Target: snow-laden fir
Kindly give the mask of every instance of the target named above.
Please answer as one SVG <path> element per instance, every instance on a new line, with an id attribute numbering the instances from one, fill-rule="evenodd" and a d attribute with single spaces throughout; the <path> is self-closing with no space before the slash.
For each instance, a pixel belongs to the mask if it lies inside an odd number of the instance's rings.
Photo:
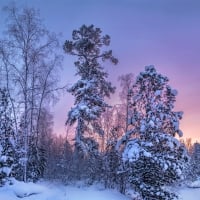
<path id="1" fill-rule="evenodd" d="M 176 133 L 179 137 L 183 135 L 179 127 L 179 121 L 182 117 L 183 112 L 176 112 L 173 110 L 177 91 L 171 88 L 168 84 L 168 78 L 158 73 L 157 72 L 154 66 L 146 66 L 144 72 L 142 72 L 137 76 L 136 81 L 133 87 L 133 95 L 131 103 L 130 101 L 132 111 L 131 122 L 129 131 L 122 138 L 118 143 L 117 147 L 123 144 L 125 145 L 122 156 L 124 163 L 124 168 L 129 169 L 128 174 L 128 178 L 134 189 L 140 194 L 143 199 L 154 200 L 152 199 L 168 200 L 177 198 L 178 196 L 174 193 L 166 189 L 166 187 L 183 178 L 183 174 L 188 158 L 186 150 L 182 143 L 177 139 L 175 137 Z"/>

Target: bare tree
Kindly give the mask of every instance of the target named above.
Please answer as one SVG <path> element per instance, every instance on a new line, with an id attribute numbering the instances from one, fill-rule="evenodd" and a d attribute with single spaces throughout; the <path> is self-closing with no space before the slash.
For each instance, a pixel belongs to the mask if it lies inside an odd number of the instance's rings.
<path id="1" fill-rule="evenodd" d="M 128 124 L 129 115 L 132 114 L 128 112 L 130 112 L 130 100 L 133 90 L 132 92 L 132 87 L 134 79 L 134 75 L 132 73 L 128 73 L 130 74 L 127 74 L 119 76 L 118 80 L 120 81 L 120 85 L 122 89 L 119 95 L 123 105 L 125 106 L 125 118 L 126 122 L 125 131 L 126 132 L 128 131 L 128 127 L 129 123 Z"/>
<path id="2" fill-rule="evenodd" d="M 0 51 L 2 59 L 7 70 L 7 86 L 11 89 L 12 87 L 12 95 L 10 92 L 11 99 L 15 96 L 17 100 L 17 103 L 23 116 L 23 128 L 25 156 L 24 173 L 24 181 L 27 181 L 27 173 L 28 147 L 29 143 L 28 139 L 31 135 L 35 138 L 34 145 L 37 147 L 41 114 L 43 108 L 55 99 L 55 91 L 57 87 L 58 78 L 57 74 L 58 68 L 61 64 L 62 58 L 58 52 L 59 42 L 56 34 L 49 32 L 42 23 L 39 12 L 32 8 L 27 8 L 19 9 L 12 5 L 4 8 L 8 15 L 7 22 L 7 28 L 5 38 L 0 42 L 2 43 Z M 11 81 L 14 86 L 11 86 Z"/>
<path id="3" fill-rule="evenodd" d="M 11 56 L 5 47 L 4 41 L 2 40 L 0 40 L 0 58 L 1 62 L 0 79 L 0 85 L 1 87 L 5 87 L 7 90 L 8 96 L 10 100 L 12 108 L 13 116 L 14 114 L 13 119 L 15 125 L 15 129 L 16 135 L 18 131 L 17 124 L 17 118 L 16 109 L 15 105 L 14 100 L 11 95 L 12 91 L 11 83 L 10 78 L 10 64 L 9 59 Z"/>

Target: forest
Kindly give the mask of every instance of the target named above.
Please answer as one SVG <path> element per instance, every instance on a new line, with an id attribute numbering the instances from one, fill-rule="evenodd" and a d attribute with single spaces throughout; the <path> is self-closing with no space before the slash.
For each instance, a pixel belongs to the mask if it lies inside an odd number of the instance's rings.
<path id="1" fill-rule="evenodd" d="M 59 35 L 48 30 L 41 19 L 38 11 L 28 7 L 20 8 L 8 5 L 4 10 L 7 17 L 6 27 L 0 40 L 0 188 L 17 180 L 27 183 L 31 182 L 36 183 L 41 180 L 56 181 L 69 185 L 80 181 L 89 186 L 100 182 L 106 188 L 118 190 L 121 194 L 126 194 L 129 189 L 133 190 L 138 194 L 134 199 L 149 200 L 163 200 L 178 199 L 178 195 L 170 189 L 175 185 L 186 184 L 197 180 L 200 176 L 200 142 L 192 143 L 191 138 L 181 139 L 184 134 L 180 129 L 179 123 L 183 116 L 183 111 L 175 111 L 174 108 L 178 91 L 169 85 L 170 78 L 158 72 L 156 66 L 148 65 L 136 76 L 131 72 L 127 74 L 121 74 L 118 78 L 120 85 L 119 91 L 120 104 L 110 105 L 107 100 L 116 92 L 116 88 L 109 80 L 109 75 L 105 69 L 105 65 L 117 65 L 119 61 L 110 48 L 111 36 L 104 34 L 102 29 L 93 25 L 83 25 L 71 31 L 71 38 L 66 38 L 65 43 L 61 45 Z M 74 97 L 74 104 L 63 120 L 63 127 L 65 121 L 66 135 L 55 135 L 53 129 L 54 118 L 50 108 L 59 101 L 60 94 L 68 92 Z M 75 81 L 72 85 L 67 84 L 60 87 L 59 81 L 62 70 L 63 64 L 63 57 L 74 57 Z"/>

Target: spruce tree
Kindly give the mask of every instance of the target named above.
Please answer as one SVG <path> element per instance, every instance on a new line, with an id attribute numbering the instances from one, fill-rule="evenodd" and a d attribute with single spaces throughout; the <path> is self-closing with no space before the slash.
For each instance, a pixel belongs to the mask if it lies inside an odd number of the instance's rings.
<path id="1" fill-rule="evenodd" d="M 8 93 L 7 93 L 6 89 L 1 89 L 0 87 L 0 185 L 3 185 L 8 179 L 10 177 L 15 175 L 13 168 L 15 163 L 15 148 L 14 131 L 13 122 L 11 114 L 11 110 L 12 110 L 10 105 Z"/>
<path id="2" fill-rule="evenodd" d="M 182 132 L 179 128 L 179 121 L 182 117 L 182 112 L 177 112 L 173 111 L 177 91 L 171 88 L 168 84 L 169 79 L 165 76 L 159 74 L 153 66 L 147 66 L 144 71 L 139 74 L 133 87 L 133 95 L 132 100 L 133 114 L 130 120 L 133 127 L 131 131 L 128 131 L 119 144 L 125 143 L 125 146 L 123 154 L 123 159 L 129 170 L 129 180 L 135 189 L 141 196 L 144 200 L 169 200 L 174 199 L 178 196 L 172 192 L 168 191 L 165 187 L 170 185 L 181 178 L 184 167 L 187 160 L 187 156 L 185 148 L 175 137 L 175 135 L 182 136 Z"/>

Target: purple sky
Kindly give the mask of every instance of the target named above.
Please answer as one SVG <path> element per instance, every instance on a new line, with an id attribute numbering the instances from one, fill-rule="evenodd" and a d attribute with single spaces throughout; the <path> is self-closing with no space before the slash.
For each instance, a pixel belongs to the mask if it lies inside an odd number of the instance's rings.
<path id="1" fill-rule="evenodd" d="M 111 48 L 114 54 L 119 60 L 118 66 L 109 66 L 109 64 L 105 66 L 109 73 L 114 85 L 118 86 L 117 78 L 120 74 L 133 73 L 137 75 L 140 71 L 144 70 L 144 66 L 152 64 L 157 68 L 157 71 L 169 77 L 171 86 L 179 91 L 176 106 L 176 110 L 184 111 L 184 116 L 181 125 L 185 138 L 192 137 L 196 140 L 200 140 L 200 105 L 200 41 L 200 0 L 150 0 L 87 0 L 22 0 L 16 1 L 18 5 L 23 5 L 32 6 L 40 10 L 42 19 L 44 17 L 44 22 L 50 31 L 61 32 L 63 36 L 61 39 L 62 42 L 67 39 L 71 39 L 71 33 L 73 29 L 77 29 L 83 24 L 89 25 L 92 24 L 102 29 L 104 34 L 109 34 L 111 37 Z M 55 119 L 55 133 L 65 133 L 64 125 L 69 108 L 74 105 L 71 96 L 67 94 L 61 98 L 61 99 L 54 109 Z M 65 55 L 65 60 L 63 66 L 62 79 L 62 83 L 75 83 L 73 62 L 75 58 Z M 0 6 L 6 5 L 8 0 L 0 0 Z M 117 102 L 116 94 L 113 101 Z M 2 25 L 2 17 L 0 22 Z"/>

